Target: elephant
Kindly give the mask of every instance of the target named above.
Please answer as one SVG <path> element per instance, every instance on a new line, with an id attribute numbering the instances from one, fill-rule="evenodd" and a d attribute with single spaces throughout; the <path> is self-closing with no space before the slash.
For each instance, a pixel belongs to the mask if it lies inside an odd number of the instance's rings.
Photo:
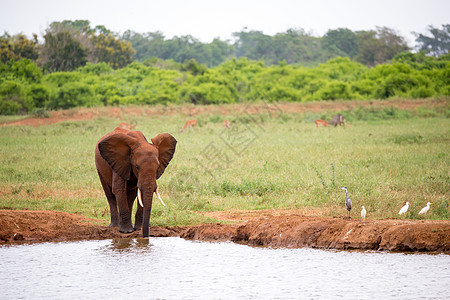
<path id="1" fill-rule="evenodd" d="M 118 127 L 113 131 L 107 134 L 98 141 L 95 151 L 95 162 L 100 181 L 109 204 L 111 216 L 110 227 L 119 227 L 119 231 L 123 233 L 130 233 L 143 227 L 142 234 L 144 238 L 149 237 L 149 223 L 153 198 L 153 193 L 157 193 L 157 187 L 156 180 L 160 178 L 174 155 L 177 141 L 173 136 L 167 133 L 159 134 L 148 142 L 142 132 L 129 130 Z M 137 205 L 134 228 L 131 221 L 132 206 L 137 195 L 141 205 Z"/>

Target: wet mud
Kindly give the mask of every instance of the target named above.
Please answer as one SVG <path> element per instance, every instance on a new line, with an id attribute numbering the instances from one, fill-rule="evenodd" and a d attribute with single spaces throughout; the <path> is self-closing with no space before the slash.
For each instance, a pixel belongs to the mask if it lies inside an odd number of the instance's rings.
<path id="1" fill-rule="evenodd" d="M 444 220 L 400 220 L 396 219 L 374 220 L 347 220 L 340 218 L 305 216 L 285 211 L 281 214 L 274 211 L 261 211 L 260 216 L 253 214 L 251 218 L 235 224 L 212 223 L 193 226 L 171 227 L 163 227 L 151 226 L 150 235 L 154 237 L 179 237 L 190 240 L 213 241 L 230 241 L 255 246 L 299 248 L 306 247 L 324 249 L 351 250 L 353 249 L 364 250 L 397 251 L 408 252 L 438 252 L 450 254 L 450 221 Z M 0 242 L 7 243 L 42 241 L 59 241 L 97 239 L 106 239 L 126 237 L 141 237 L 141 231 L 125 234 L 120 233 L 117 228 L 112 228 L 100 225 L 100 221 L 73 214 L 53 211 L 30 211 L 0 210 Z"/>

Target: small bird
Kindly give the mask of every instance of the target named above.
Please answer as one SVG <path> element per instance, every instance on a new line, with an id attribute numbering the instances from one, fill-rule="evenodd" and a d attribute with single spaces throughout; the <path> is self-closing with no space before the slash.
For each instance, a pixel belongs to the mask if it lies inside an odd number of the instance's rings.
<path id="1" fill-rule="evenodd" d="M 420 214 L 426 214 L 430 208 L 430 204 L 433 204 L 429 202 L 428 202 L 426 207 L 422 208 L 419 213 Z"/>
<path id="2" fill-rule="evenodd" d="M 347 211 L 347 221 L 350 217 L 350 212 L 352 207 L 352 203 L 350 198 L 347 197 L 347 193 L 348 191 L 346 187 L 345 186 L 341 188 L 341 189 L 346 191 L 345 196 L 345 204 Z"/>
<path id="3" fill-rule="evenodd" d="M 361 214 L 361 218 L 365 221 L 366 214 L 367 212 L 364 206 L 362 206 Z"/>
<path id="4" fill-rule="evenodd" d="M 400 208 L 399 215 L 406 213 L 409 207 L 409 202 L 406 202 L 406 206 L 405 204 L 401 209 Z"/>

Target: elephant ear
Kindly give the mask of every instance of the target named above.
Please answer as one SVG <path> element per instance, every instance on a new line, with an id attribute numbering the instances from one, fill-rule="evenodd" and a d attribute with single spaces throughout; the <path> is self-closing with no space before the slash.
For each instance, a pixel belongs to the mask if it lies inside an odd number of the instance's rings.
<path id="1" fill-rule="evenodd" d="M 101 141 L 98 145 L 99 150 L 100 154 L 108 163 L 115 172 L 121 177 L 125 180 L 129 180 L 131 171 L 131 160 L 130 158 L 132 150 L 138 145 L 138 141 L 132 137 L 122 133 L 118 133 L 107 137 Z"/>
<path id="2" fill-rule="evenodd" d="M 159 152 L 158 161 L 159 159 L 159 166 L 156 173 L 156 179 L 158 179 L 163 173 L 166 167 L 167 167 L 175 152 L 177 141 L 173 136 L 167 133 L 162 133 L 151 139 L 153 145 L 157 147 Z"/>

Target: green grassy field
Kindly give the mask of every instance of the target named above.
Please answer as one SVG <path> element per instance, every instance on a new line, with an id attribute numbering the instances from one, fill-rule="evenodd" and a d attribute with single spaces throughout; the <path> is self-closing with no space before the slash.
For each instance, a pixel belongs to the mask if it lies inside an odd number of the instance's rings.
<path id="1" fill-rule="evenodd" d="M 121 120 L 106 115 L 96 119 L 74 122 L 65 122 L 36 128 L 25 126 L 0 126 L 0 209 L 59 210 L 109 221 L 109 209 L 97 175 L 94 160 L 94 150 L 97 140 L 122 122 L 136 122 L 137 126 L 149 139 L 163 132 L 170 132 L 178 141 L 175 157 L 157 184 L 167 206 L 154 202 L 151 225 L 185 225 L 214 221 L 195 212 L 240 209 L 293 209 L 305 207 L 317 208 L 330 216 L 345 216 L 344 193 L 339 187 L 347 185 L 353 204 L 352 217 L 358 218 L 362 204 L 367 208 L 369 218 L 398 218 L 398 211 L 406 201 L 410 201 L 410 210 L 405 218 L 417 219 L 419 210 L 429 202 L 433 203 L 426 219 L 449 219 L 448 204 L 450 196 L 450 130 L 449 101 L 444 110 L 422 108 L 418 111 L 354 109 L 343 113 L 351 123 L 351 128 L 316 128 L 312 120 L 332 114 L 291 113 L 280 110 L 250 114 L 222 115 L 216 112 L 205 113 L 196 117 L 200 126 L 186 132 L 178 131 L 190 117 L 183 114 L 149 116 L 125 115 Z M 223 126 L 224 119 L 230 119 L 234 127 L 227 131 Z"/>

